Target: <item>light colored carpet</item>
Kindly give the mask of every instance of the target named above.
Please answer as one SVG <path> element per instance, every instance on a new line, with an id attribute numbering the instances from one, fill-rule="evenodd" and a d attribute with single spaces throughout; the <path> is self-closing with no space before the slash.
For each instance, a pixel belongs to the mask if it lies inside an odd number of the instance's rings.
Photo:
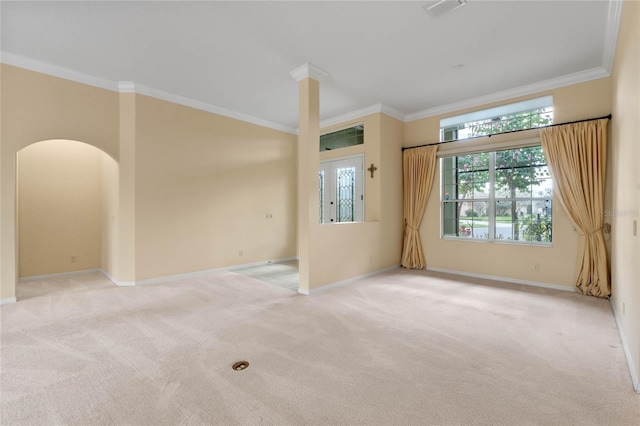
<path id="1" fill-rule="evenodd" d="M 640 396 L 634 393 L 608 301 L 564 292 L 448 276 L 444 274 L 397 270 L 308 297 L 231 272 L 214 273 L 193 279 L 136 287 L 116 288 L 98 274 L 20 283 L 18 303 L 1 307 L 1 425 L 126 424 L 139 425 L 190 424 L 545 424 L 608 425 L 639 424 Z M 247 359 L 251 364 L 246 371 L 232 371 L 232 362 Z"/>

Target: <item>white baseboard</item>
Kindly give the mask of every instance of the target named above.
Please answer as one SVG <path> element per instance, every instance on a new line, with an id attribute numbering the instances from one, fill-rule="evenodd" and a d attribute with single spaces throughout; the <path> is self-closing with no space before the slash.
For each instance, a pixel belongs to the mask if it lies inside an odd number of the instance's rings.
<path id="1" fill-rule="evenodd" d="M 213 272 L 231 271 L 239 269 L 256 266 L 261 266 L 276 263 L 280 263 L 288 261 L 297 260 L 297 257 L 282 258 L 264 261 L 235 265 L 224 267 L 198 271 L 176 275 L 166 276 L 137 281 L 119 281 L 109 273 L 102 269 L 93 269 L 69 272 L 52 274 L 28 277 L 20 278 L 18 282 L 27 281 L 31 281 L 83 274 L 98 272 L 102 274 L 117 286 L 132 286 L 150 284 L 182 279 L 186 279 Z M 12 303 L 10 299 L 2 299 L 9 301 L 5 303 Z M 15 297 L 12 301 L 15 302 Z"/>
<path id="2" fill-rule="evenodd" d="M 109 273 L 103 269 L 98 270 L 107 278 L 113 283 L 116 285 L 119 285 L 118 281 Z"/>
<path id="3" fill-rule="evenodd" d="M 84 274 L 97 272 L 104 273 L 101 269 L 87 269 L 89 270 L 84 270 L 68 272 L 51 274 L 35 276 L 25 277 L 19 278 L 18 282 L 32 281 L 46 279 L 62 277 L 69 276 Z"/>
<path id="4" fill-rule="evenodd" d="M 118 283 L 118 285 L 143 285 L 152 284 L 175 280 L 194 278 L 205 274 L 218 272 L 231 271 L 248 267 L 261 266 L 276 263 L 280 263 L 297 259 L 297 257 L 289 257 L 283 258 L 256 262 L 229 266 L 205 270 L 191 272 L 182 274 L 160 277 L 137 281 L 130 283 Z"/>
<path id="5" fill-rule="evenodd" d="M 365 278 L 377 275 L 396 269 L 400 267 L 400 265 L 395 265 L 390 267 L 375 271 L 365 274 L 361 275 L 341 281 L 326 285 L 309 291 L 302 289 L 298 289 L 298 293 L 309 296 L 323 292 L 331 289 L 351 283 Z"/>
<path id="6" fill-rule="evenodd" d="M 570 287 L 554 284 L 539 282 L 525 280 L 515 279 L 504 277 L 472 273 L 441 268 L 433 267 L 427 267 L 426 269 L 430 271 L 446 273 L 450 274 L 466 276 L 476 278 L 492 280 L 526 285 L 546 288 L 564 291 L 574 292 L 578 291 L 574 287 Z"/>
<path id="7" fill-rule="evenodd" d="M 632 382 L 635 392 L 640 393 L 640 382 L 638 379 L 638 370 L 630 351 L 628 346 L 626 340 L 617 312 L 613 303 L 610 298 L 610 303 L 611 307 L 619 333 L 625 355 L 627 361 Z"/>
<path id="8" fill-rule="evenodd" d="M 0 299 L 0 306 L 13 303 L 16 303 L 17 300 L 16 297 L 11 297 L 13 298 Z"/>
<path id="9" fill-rule="evenodd" d="M 134 286 L 136 282 L 130 282 L 122 281 L 120 282 L 114 277 L 109 273 L 103 269 L 98 270 L 108 279 L 114 284 L 117 286 L 121 287 L 128 286 Z"/>

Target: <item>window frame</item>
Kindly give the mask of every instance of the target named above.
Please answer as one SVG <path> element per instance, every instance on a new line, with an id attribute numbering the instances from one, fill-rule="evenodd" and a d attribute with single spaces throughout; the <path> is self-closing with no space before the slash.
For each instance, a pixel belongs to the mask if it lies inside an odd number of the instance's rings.
<path id="1" fill-rule="evenodd" d="M 555 232 L 554 207 L 555 209 L 553 186 L 549 196 L 544 196 L 514 197 L 496 197 L 496 173 L 501 167 L 496 168 L 496 152 L 507 151 L 541 146 L 538 139 L 537 142 L 532 144 L 512 146 L 486 147 L 482 150 L 460 151 L 439 154 L 440 182 L 440 238 L 453 241 L 480 242 L 520 245 L 529 245 L 539 247 L 553 247 L 554 241 L 553 237 Z M 507 239 L 496 238 L 496 226 L 498 222 L 496 214 L 496 206 L 498 201 L 517 202 L 542 202 L 550 213 L 550 241 L 538 241 Z M 485 198 L 473 198 L 463 199 L 457 198 L 445 199 L 446 190 L 445 169 L 444 165 L 446 159 L 474 154 L 489 154 L 488 172 L 489 196 Z M 457 203 L 473 203 L 476 202 L 487 202 L 488 238 L 454 235 L 446 233 L 446 205 L 452 205 L 457 207 Z M 543 164 L 529 164 L 529 168 L 548 167 L 547 163 Z M 459 229 L 461 219 L 457 216 L 456 223 Z M 459 186 L 459 180 L 456 179 L 455 187 Z M 545 201 L 550 201 L 547 208 Z M 515 223 L 512 218 L 511 226 Z M 549 175 L 549 181 L 553 184 Z"/>

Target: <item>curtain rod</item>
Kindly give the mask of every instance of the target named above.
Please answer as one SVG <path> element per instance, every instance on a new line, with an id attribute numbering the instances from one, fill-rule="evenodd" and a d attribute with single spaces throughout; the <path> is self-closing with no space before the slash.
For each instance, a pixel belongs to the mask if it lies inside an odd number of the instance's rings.
<path id="1" fill-rule="evenodd" d="M 513 133 L 530 130 L 537 129 L 541 129 L 545 128 L 578 123 L 598 120 L 603 119 L 611 119 L 613 114 L 610 114 L 605 116 L 594 118 L 578 120 L 562 123 L 550 124 L 550 125 L 533 128 L 514 130 L 504 132 L 496 133 L 496 135 L 503 134 Z M 438 145 L 443 144 L 454 142 L 459 142 L 465 140 L 474 139 L 482 137 L 489 137 L 493 136 L 490 134 L 488 135 L 483 135 L 470 138 L 445 141 L 438 142 L 409 147 L 403 147 L 401 151 L 412 149 L 428 146 Z"/>

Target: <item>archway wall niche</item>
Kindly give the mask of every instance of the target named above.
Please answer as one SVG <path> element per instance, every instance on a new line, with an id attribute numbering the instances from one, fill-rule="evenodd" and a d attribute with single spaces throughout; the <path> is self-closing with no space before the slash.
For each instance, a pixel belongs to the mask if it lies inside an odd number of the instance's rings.
<path id="1" fill-rule="evenodd" d="M 114 274 L 117 213 L 118 177 L 118 164 L 102 151 L 87 144 L 68 140 L 51 140 L 33 144 L 19 151 L 17 173 L 18 279 L 47 275 L 99 269 L 103 269 L 110 274 Z"/>
<path id="2" fill-rule="evenodd" d="M 19 275 L 17 202 L 18 152 L 27 147 L 38 142 L 53 140 L 81 141 L 102 151 L 112 158 L 100 160 L 106 163 L 113 162 L 109 173 L 113 174 L 119 160 L 119 92 L 86 85 L 0 63 L 0 115 L 1 119 L 0 134 L 0 174 L 1 178 L 0 201 L 0 303 L 15 302 L 15 286 Z M 111 260 L 106 267 L 113 268 L 116 262 Z M 101 263 L 104 250 L 100 248 Z"/>

